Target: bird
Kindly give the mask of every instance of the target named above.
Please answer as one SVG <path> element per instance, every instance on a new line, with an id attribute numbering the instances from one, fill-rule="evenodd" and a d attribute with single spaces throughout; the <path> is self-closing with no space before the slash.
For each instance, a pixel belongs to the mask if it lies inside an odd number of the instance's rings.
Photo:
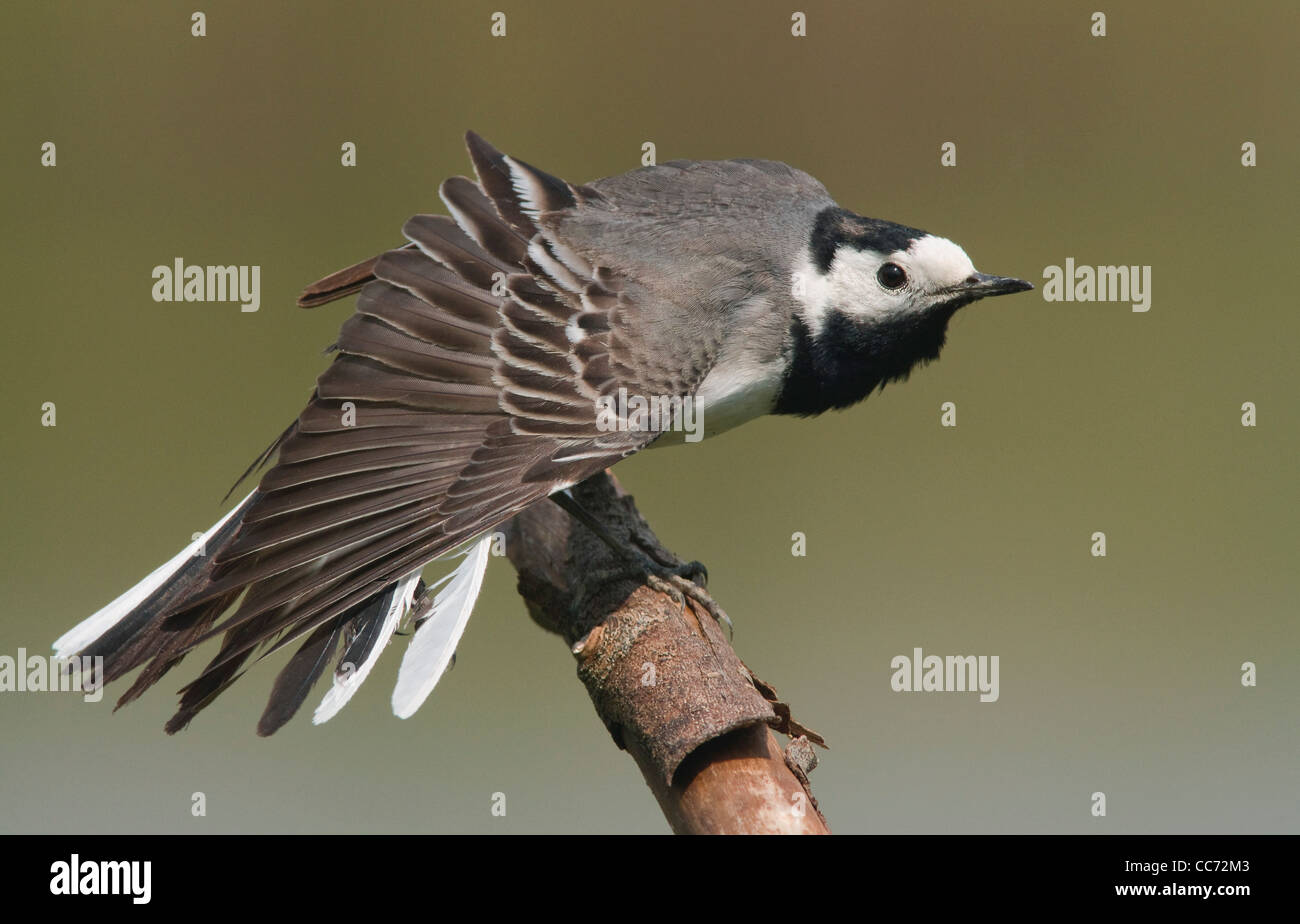
<path id="1" fill-rule="evenodd" d="M 484 577 L 492 531 L 534 503 L 566 499 L 568 488 L 645 448 L 682 441 L 681 414 L 613 428 L 598 415 L 616 393 L 690 401 L 707 438 L 768 414 L 808 417 L 851 406 L 940 356 L 953 314 L 976 300 L 1033 289 L 1025 280 L 979 273 L 959 244 L 916 228 L 856 214 L 838 205 L 816 178 L 773 160 L 673 161 L 574 185 L 500 151 L 471 131 L 465 141 L 476 178 L 450 177 L 438 189 L 449 215 L 417 214 L 402 227 L 405 244 L 326 277 L 304 290 L 298 304 L 310 308 L 358 295 L 305 410 L 254 461 L 239 482 L 261 472 L 256 488 L 190 546 L 53 643 L 57 657 L 101 665 L 90 682 L 99 686 L 141 669 L 116 706 L 133 701 L 209 638 L 222 638 L 216 655 L 186 687 L 165 732 L 180 731 L 255 662 L 297 641 L 299 645 L 275 679 L 256 732 L 271 735 L 297 712 L 327 669 L 333 679 L 313 718 L 327 722 L 348 702 L 405 621 L 415 626 L 400 666 L 391 705 L 402 719 L 417 711 L 451 663 Z M 426 585 L 421 573 L 432 561 L 461 559 L 441 581 Z"/>

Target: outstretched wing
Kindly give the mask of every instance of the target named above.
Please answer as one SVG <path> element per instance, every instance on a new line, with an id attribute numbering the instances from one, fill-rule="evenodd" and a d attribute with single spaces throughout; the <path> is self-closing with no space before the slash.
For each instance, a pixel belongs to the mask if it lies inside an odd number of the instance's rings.
<path id="1" fill-rule="evenodd" d="M 82 654 L 104 656 L 106 681 L 149 662 L 118 705 L 136 697 L 199 643 L 223 635 L 221 649 L 197 679 L 183 689 L 180 708 L 166 728 L 175 732 L 236 679 L 252 654 L 307 638 L 278 679 L 259 731 L 267 735 L 289 719 L 340 645 L 346 659 L 369 658 L 393 631 L 393 606 L 420 601 L 413 584 L 424 565 L 498 525 L 529 505 L 639 450 L 659 435 L 654 430 L 603 430 L 597 402 L 624 389 L 631 395 L 690 395 L 708 369 L 708 356 L 677 367 L 627 334 L 626 326 L 642 315 L 638 301 L 653 297 L 639 282 L 581 258 L 549 225 L 547 215 L 608 207 L 596 189 L 571 185 L 500 153 L 471 132 L 467 140 L 480 183 L 452 177 L 439 190 L 453 218 L 419 214 L 403 227 L 410 244 L 331 276 L 304 292 L 304 304 L 318 304 L 360 289 L 356 312 L 342 327 L 332 360 L 301 416 L 261 458 L 278 457 L 202 559 L 161 578 L 110 627 L 96 626 L 75 637 Z"/>

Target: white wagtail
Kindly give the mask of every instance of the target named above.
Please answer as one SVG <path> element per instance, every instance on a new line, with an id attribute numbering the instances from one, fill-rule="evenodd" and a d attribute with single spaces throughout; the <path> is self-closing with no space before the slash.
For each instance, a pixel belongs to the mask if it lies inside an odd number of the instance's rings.
<path id="1" fill-rule="evenodd" d="M 403 658 L 393 699 L 394 712 L 406 718 L 424 701 L 450 662 L 481 584 L 492 530 L 505 520 L 675 432 L 671 421 L 617 429 L 599 423 L 597 409 L 615 393 L 691 400 L 708 435 L 768 413 L 808 416 L 851 405 L 939 355 L 953 313 L 980 298 L 1032 289 L 1026 281 L 977 273 L 961 246 L 916 229 L 856 215 L 836 205 L 819 181 L 785 164 L 765 160 L 676 161 L 574 186 L 500 152 L 471 132 L 466 141 L 479 180 L 451 177 L 439 189 L 451 216 L 416 215 L 402 229 L 409 244 L 328 277 L 305 291 L 300 304 L 316 306 L 359 290 L 357 310 L 342 326 L 333 358 L 301 416 L 244 473 L 276 459 L 254 491 L 195 543 L 54 643 L 59 656 L 103 657 L 102 684 L 144 665 L 118 706 L 137 697 L 202 641 L 222 634 L 221 650 L 183 694 L 167 732 L 177 731 L 239 676 L 253 652 L 306 638 L 277 678 L 257 731 L 270 735 L 294 714 L 328 664 L 335 664 L 333 683 L 315 713 L 317 723 L 334 716 L 364 679 L 410 608 L 423 615 Z M 462 547 L 465 557 L 433 600 L 420 577 L 425 564 Z"/>

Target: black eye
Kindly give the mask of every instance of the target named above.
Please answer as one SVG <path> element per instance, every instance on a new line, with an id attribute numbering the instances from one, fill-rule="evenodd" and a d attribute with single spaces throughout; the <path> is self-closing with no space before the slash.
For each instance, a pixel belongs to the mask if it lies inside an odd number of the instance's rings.
<path id="1" fill-rule="evenodd" d="M 890 262 L 882 265 L 877 272 L 878 282 L 887 289 L 894 290 L 901 288 L 907 281 L 906 273 L 898 264 Z"/>

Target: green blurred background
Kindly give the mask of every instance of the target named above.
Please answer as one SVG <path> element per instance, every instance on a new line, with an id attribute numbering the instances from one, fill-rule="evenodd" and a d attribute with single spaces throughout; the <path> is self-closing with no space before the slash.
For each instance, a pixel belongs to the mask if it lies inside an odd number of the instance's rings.
<path id="1" fill-rule="evenodd" d="M 957 316 L 943 360 L 852 410 L 809 421 L 767 419 L 702 444 L 634 457 L 616 470 L 669 547 L 709 564 L 712 590 L 735 619 L 737 651 L 832 743 L 811 780 L 836 832 L 1293 832 L 1298 831 L 1297 420 L 1297 7 L 1293 4 L 1156 3 L 1112 5 L 1105 39 L 1090 36 L 1091 3 L 525 3 L 239 4 L 198 0 L 193 4 L 8 3 L 3 43 L 5 336 L 0 654 L 47 651 L 54 638 L 130 586 L 218 518 L 229 482 L 300 411 L 350 302 L 302 312 L 293 300 L 304 283 L 396 244 L 409 214 L 439 210 L 438 181 L 469 170 L 461 135 L 472 127 L 502 148 L 576 183 L 638 167 L 642 142 L 655 142 L 659 159 L 751 156 L 784 160 L 817 176 L 844 207 L 941 233 L 964 245 L 981 270 L 1033 279 L 1040 292 L 981 304 Z M 211 653 L 191 658 L 130 709 L 84 704 L 74 695 L 0 694 L 0 832 L 666 832 L 640 774 L 598 723 L 563 643 L 528 620 L 506 561 L 495 559 L 454 668 L 415 718 L 402 723 L 388 709 L 401 648 L 391 649 L 341 716 L 317 729 L 305 713 L 267 741 L 253 733 L 278 663 L 258 666 L 174 739 L 161 732 L 179 688 Z M 889 659 L 919 646 L 928 653 L 1000 655 L 1001 699 L 891 693 Z M 262 266 L 262 308 L 152 302 L 150 269 L 173 260 Z M 1152 308 L 1042 301 L 1042 269 L 1069 257 L 1080 263 L 1152 265 Z M 939 167 L 942 142 L 958 143 L 958 167 Z M 958 405 L 957 429 L 938 426 L 943 401 Z M 1090 557 L 1093 531 L 1108 533 L 1109 557 Z M 792 10 L 807 12 L 807 38 L 790 37 Z M 1242 401 L 1259 405 L 1259 427 L 1240 426 Z M 1257 662 L 1259 687 L 1241 687 L 1240 664 Z M 192 9 L 207 13 L 207 37 L 189 35 Z M 492 11 L 507 12 L 507 37 L 489 36 Z M 43 141 L 57 143 L 57 168 L 38 165 Z M 39 426 L 42 402 L 57 403 L 57 428 Z M 1089 815 L 1092 792 L 1107 793 L 1108 817 Z M 339 166 L 345 140 L 358 144 L 358 167 Z M 1258 144 L 1258 168 L 1240 166 L 1245 140 Z M 207 793 L 207 817 L 190 816 L 192 792 Z M 791 556 L 792 532 L 808 535 L 807 557 Z M 496 791 L 507 793 L 507 817 L 489 814 Z"/>

